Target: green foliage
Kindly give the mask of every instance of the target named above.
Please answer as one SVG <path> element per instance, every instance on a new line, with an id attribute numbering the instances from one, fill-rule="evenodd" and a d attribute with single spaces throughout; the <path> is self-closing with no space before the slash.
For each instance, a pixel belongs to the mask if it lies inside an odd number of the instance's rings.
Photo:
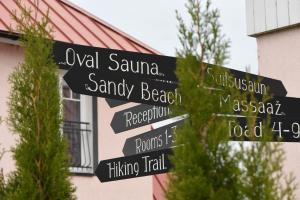
<path id="1" fill-rule="evenodd" d="M 3 170 L 4 169 L 0 168 L 0 200 L 5 199 L 6 193 L 7 195 L 8 184 L 5 182 Z M 6 152 L 6 151 L 3 147 L 0 151 L 0 160 L 1 160 L 3 156 Z M 4 120 L 0 115 L 0 126 L 4 121 Z M 1 143 L 0 145 L 1 147 Z"/>
<path id="2" fill-rule="evenodd" d="M 3 171 L 1 171 L 0 178 L 0 199 L 17 199 L 17 194 L 15 191 L 20 185 L 20 180 L 17 175 L 17 172 L 13 172 L 7 177 L 6 178 L 7 180 L 5 181 L 3 173 Z"/>
<path id="3" fill-rule="evenodd" d="M 30 18 L 31 11 L 19 2 L 19 6 L 22 10 L 21 14 L 12 16 L 17 23 L 17 30 L 21 35 L 20 41 L 24 51 L 24 62 L 17 67 L 10 77 L 11 91 L 9 101 L 9 122 L 12 129 L 19 139 L 17 146 L 13 150 L 14 158 L 16 162 L 16 172 L 12 175 L 8 182 L 9 189 L 12 185 L 14 189 L 7 192 L 6 198 L 17 200 L 31 199 L 41 200 L 46 199 L 59 200 L 74 199 L 73 193 L 74 189 L 70 182 L 69 176 L 68 161 L 66 142 L 62 136 L 60 128 L 62 121 L 59 90 L 58 69 L 52 58 L 52 42 L 50 38 L 51 32 L 49 25 L 48 15 L 36 23 Z"/>
<path id="4" fill-rule="evenodd" d="M 179 23 L 178 30 L 179 28 L 179 38 L 182 48 L 183 49 L 177 49 L 177 53 L 179 57 L 184 57 L 192 55 L 196 57 L 198 60 L 209 63 L 212 63 L 216 65 L 222 65 L 229 58 L 229 54 L 228 49 L 230 47 L 230 43 L 221 32 L 221 26 L 218 20 L 220 16 L 219 10 L 212 8 L 211 4 L 211 0 L 199 1 L 201 0 L 189 0 L 186 4 L 187 11 L 191 19 L 191 23 L 188 27 L 184 22 L 184 21 L 177 11 L 176 12 L 177 19 Z"/>
<path id="5" fill-rule="evenodd" d="M 297 186 L 295 182 L 295 178 L 293 174 L 286 175 L 283 171 L 283 163 L 285 159 L 285 153 L 280 142 L 280 138 L 278 138 L 278 142 L 269 142 L 275 139 L 273 137 L 272 127 L 269 116 L 261 122 L 262 124 L 262 137 L 258 139 L 254 136 L 255 132 L 259 135 L 254 129 L 257 124 L 256 117 L 258 117 L 258 113 L 253 114 L 250 111 L 241 113 L 246 117 L 250 135 L 250 140 L 259 140 L 259 142 L 253 142 L 247 146 L 243 143 L 239 143 L 239 151 L 235 152 L 241 164 L 240 168 L 241 172 L 242 187 L 240 188 L 243 195 L 244 199 L 254 200 L 258 199 L 269 200 L 284 200 L 282 199 L 290 200 L 295 199 L 294 191 L 296 190 Z M 253 94 L 245 93 L 240 95 L 240 99 L 245 99 L 256 100 Z M 265 94 L 258 102 L 266 102 L 271 98 Z"/>
<path id="6" fill-rule="evenodd" d="M 182 97 L 182 105 L 173 107 L 174 116 L 189 113 L 189 118 L 185 121 L 184 125 L 177 130 L 176 137 L 176 143 L 178 147 L 174 149 L 174 154 L 171 159 L 174 166 L 173 172 L 170 176 L 170 182 L 166 197 L 171 200 L 184 200 L 188 199 L 205 200 L 214 199 L 227 200 L 261 200 L 294 199 L 293 192 L 295 190 L 294 177 L 286 178 L 282 171 L 282 163 L 284 159 L 284 153 L 279 144 L 267 142 L 272 135 L 269 119 L 264 121 L 263 132 L 266 135 L 257 142 L 246 145 L 242 142 L 230 142 L 228 123 L 229 117 L 220 117 L 217 113 L 233 114 L 232 104 L 220 105 L 220 95 L 230 95 L 232 99 L 239 99 L 244 98 L 256 102 L 256 97 L 249 92 L 241 93 L 237 89 L 226 87 L 220 87 L 207 73 L 208 63 L 214 64 L 215 75 L 227 73 L 230 77 L 230 71 L 217 67 L 223 65 L 228 57 L 229 42 L 221 32 L 221 26 L 219 22 L 219 10 L 211 8 L 211 0 L 188 0 L 186 7 L 191 19 L 191 24 L 187 26 L 177 12 L 177 17 L 179 24 L 179 37 L 182 49 L 178 50 L 177 68 L 176 73 L 179 80 L 179 86 L 178 90 Z M 247 125 L 250 135 L 249 140 L 258 140 L 254 137 L 256 113 L 239 113 L 245 116 Z M 266 101 L 269 97 L 265 96 L 261 101 Z M 211 88 L 217 88 L 222 90 L 215 90 Z M 287 180 L 285 185 L 282 180 Z"/>
<path id="7" fill-rule="evenodd" d="M 280 200 L 284 199 L 289 200 L 295 199 L 294 191 L 296 190 L 295 177 L 291 174 L 287 177 L 283 172 L 284 151 L 283 150 L 280 143 L 269 143 L 265 141 L 262 141 L 253 143 L 250 147 L 245 148 L 245 145 L 241 145 L 240 159 L 243 164 L 242 171 L 241 179 L 243 183 L 241 190 L 245 198 L 251 200 L 261 199 L 266 200 Z"/>
<path id="8" fill-rule="evenodd" d="M 4 199 L 5 195 L 5 182 L 3 173 L 3 169 L 1 169 L 0 174 L 0 199 Z"/>
<path id="9" fill-rule="evenodd" d="M 180 115 L 185 113 L 189 113 L 189 117 L 185 122 L 183 126 L 177 130 L 176 137 L 176 143 L 179 147 L 174 149 L 174 156 L 171 161 L 175 164 L 174 175 L 170 177 L 171 179 L 167 195 L 169 199 L 229 199 L 227 200 L 241 199 L 241 192 L 240 194 L 241 183 L 239 178 L 241 174 L 238 157 L 233 156 L 234 152 L 229 142 L 229 136 L 225 130 L 227 126 L 227 121 L 220 118 L 214 113 L 231 113 L 230 106 L 220 108 L 219 103 L 219 96 L 213 91 L 207 89 L 203 86 L 214 86 L 212 80 L 206 79 L 202 84 L 197 75 L 200 63 L 195 56 L 188 56 L 178 60 L 177 67 L 177 71 L 180 84 L 179 91 L 182 96 L 183 102 L 181 106 L 173 108 L 175 115 Z"/>

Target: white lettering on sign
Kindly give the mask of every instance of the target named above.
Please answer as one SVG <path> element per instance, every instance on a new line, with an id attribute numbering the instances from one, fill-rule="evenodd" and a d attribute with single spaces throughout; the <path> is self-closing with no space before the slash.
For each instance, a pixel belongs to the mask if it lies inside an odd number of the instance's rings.
<path id="1" fill-rule="evenodd" d="M 108 57 L 109 58 L 101 58 L 101 57 L 100 53 L 96 51 L 92 54 L 81 54 L 77 52 L 72 48 L 68 48 L 67 50 L 66 48 L 65 54 L 66 64 L 70 66 L 75 66 L 91 68 L 96 69 L 100 69 L 99 62 L 100 58 L 106 60 L 107 60 L 111 63 L 107 67 L 108 69 L 112 71 L 117 71 L 128 72 L 136 74 L 145 74 L 149 75 L 162 76 L 163 74 L 159 72 L 159 67 L 157 63 L 155 62 L 149 62 L 141 60 L 134 61 L 120 57 L 117 53 L 110 53 Z"/>
<path id="2" fill-rule="evenodd" d="M 111 71 L 115 71 L 120 70 L 123 72 L 129 72 L 143 74 L 159 75 L 158 67 L 157 63 L 153 62 L 154 63 L 150 63 L 143 61 L 135 61 L 119 58 L 117 53 L 112 53 L 111 55 L 110 53 L 109 59 L 112 63 L 113 64 L 108 67 Z"/>
<path id="3" fill-rule="evenodd" d="M 98 55 L 98 51 L 97 53 L 96 51 L 94 55 L 88 54 L 80 55 L 78 52 L 77 54 L 73 48 L 68 48 L 66 51 L 66 63 L 70 66 L 79 65 L 80 67 L 85 66 L 88 68 L 93 68 L 98 69 L 98 62 L 99 64 Z"/>
<path id="4" fill-rule="evenodd" d="M 109 168 L 109 178 L 116 177 L 132 175 L 138 176 L 139 174 L 139 163 L 137 162 L 132 163 L 126 162 L 123 163 L 119 161 L 117 162 L 107 163 L 107 164 Z"/>
<path id="5" fill-rule="evenodd" d="M 89 73 L 88 77 L 89 83 L 85 83 L 85 89 L 90 92 L 97 93 L 105 94 L 124 97 L 128 100 L 135 94 L 137 96 L 134 98 L 140 98 L 141 100 L 148 101 L 158 102 L 159 103 L 173 105 L 171 104 L 181 105 L 181 97 L 176 88 L 174 92 L 172 91 L 159 90 L 154 88 L 149 88 L 149 84 L 146 82 L 141 82 L 140 91 L 133 92 L 135 87 L 135 84 L 130 84 L 123 78 L 121 82 L 102 80 L 104 79 L 97 80 L 95 73 Z M 134 115 L 135 119 L 136 121 L 136 117 Z"/>
<path id="6" fill-rule="evenodd" d="M 89 76 L 89 81 L 93 84 L 86 84 L 86 89 L 91 92 L 95 92 L 99 91 L 100 93 L 117 95 L 119 96 L 123 96 L 129 99 L 132 92 L 134 88 L 134 85 L 127 84 L 125 79 L 123 79 L 123 81 L 119 83 L 115 83 L 114 81 L 110 81 L 100 80 L 97 82 L 95 79 L 95 73 L 90 73 Z"/>
<path id="7" fill-rule="evenodd" d="M 126 161 L 113 161 L 106 164 L 108 168 L 108 173 L 109 179 L 112 179 L 120 177 L 129 176 L 138 176 L 142 173 L 146 173 L 164 170 L 168 169 L 167 168 L 166 164 L 167 160 L 166 161 L 167 156 L 164 152 L 162 154 L 153 158 L 153 157 L 147 155 L 143 156 L 142 156 L 140 161 L 134 161 L 130 160 Z M 143 169 L 143 171 L 139 170 Z"/>
<path id="8" fill-rule="evenodd" d="M 158 102 L 167 103 L 171 105 L 174 104 L 179 105 L 177 104 L 181 104 L 181 96 L 177 91 L 177 89 L 175 89 L 175 92 L 166 91 L 164 90 L 160 90 L 160 91 L 154 88 L 155 89 L 149 89 L 149 87 L 147 83 L 146 82 L 142 82 L 141 84 L 142 94 L 142 100 L 144 100 L 149 101 L 150 99 L 155 102 Z"/>
<path id="9" fill-rule="evenodd" d="M 298 122 L 292 122 L 286 129 L 282 128 L 284 127 L 284 122 L 280 121 L 274 121 L 272 125 L 272 132 L 277 134 L 280 138 L 282 138 L 283 133 L 291 133 L 293 138 L 295 139 L 299 139 L 300 137 L 300 123 Z"/>
<path id="10" fill-rule="evenodd" d="M 167 169 L 165 165 L 165 154 L 163 154 L 158 158 L 150 159 L 149 156 L 146 156 L 142 157 L 145 163 L 145 168 L 144 172 L 149 172 L 162 170 Z"/>
<path id="11" fill-rule="evenodd" d="M 151 109 L 145 110 L 141 112 L 134 113 L 131 111 L 126 112 L 124 113 L 125 119 L 126 127 L 130 127 L 133 125 L 140 124 L 146 122 L 149 124 L 151 121 L 156 119 L 168 116 L 170 113 L 170 109 L 166 107 L 154 106 Z"/>
<path id="12" fill-rule="evenodd" d="M 174 136 L 176 133 L 176 129 L 177 125 L 167 128 L 159 134 L 145 138 L 141 137 L 135 139 L 135 153 L 137 154 L 152 151 L 157 150 L 161 148 L 166 148 L 175 144 L 174 137 Z"/>
<path id="13" fill-rule="evenodd" d="M 279 116 L 284 115 L 282 111 L 281 113 L 281 105 L 279 101 L 276 101 L 274 104 L 270 102 L 264 102 L 250 101 L 238 99 L 231 99 L 231 95 L 228 95 L 224 97 L 223 95 L 220 95 L 220 107 L 222 107 L 228 105 L 232 108 L 234 112 L 250 112 L 264 114 L 268 114 L 275 115 Z"/>
<path id="14" fill-rule="evenodd" d="M 226 72 L 222 73 L 219 73 L 219 74 L 215 72 L 214 71 L 212 67 L 208 67 L 207 69 L 207 73 L 212 80 L 218 85 L 224 87 L 233 88 L 241 90 L 251 92 L 249 93 L 253 93 L 265 95 L 267 94 L 267 87 L 265 84 L 258 82 L 260 81 L 256 82 L 251 80 L 238 78 L 231 75 Z"/>
<path id="15" fill-rule="evenodd" d="M 247 137 L 248 138 L 252 138 L 250 137 L 255 136 L 257 138 L 261 138 L 262 136 L 262 122 L 259 122 L 258 125 L 255 126 L 253 130 L 253 133 L 249 133 L 248 125 L 244 126 L 241 125 L 235 121 L 229 121 L 229 135 L 230 137 L 241 138 Z"/>
<path id="16" fill-rule="evenodd" d="M 144 140 L 143 140 L 140 138 L 135 139 L 136 145 L 136 153 L 141 153 L 146 151 L 150 151 L 154 149 L 161 148 L 163 145 L 163 140 L 162 135 L 160 135 L 158 136 L 152 137 L 148 139 Z"/>
<path id="17" fill-rule="evenodd" d="M 237 121 L 233 120 L 229 120 L 228 123 L 228 129 L 229 137 L 232 138 L 239 139 L 243 140 L 244 138 L 255 139 L 259 139 L 263 137 L 264 131 L 266 131 L 266 134 L 270 134 L 269 129 L 264 129 L 264 123 L 270 123 L 266 121 L 261 121 L 257 122 L 255 126 L 251 129 L 246 125 L 242 125 Z M 296 142 L 300 137 L 300 122 L 298 121 L 291 122 L 277 121 L 273 121 L 270 125 L 271 131 L 273 135 L 272 136 L 281 140 L 285 141 L 284 139 L 286 138 L 290 140 L 295 139 Z M 250 130 L 252 131 L 250 134 Z"/>

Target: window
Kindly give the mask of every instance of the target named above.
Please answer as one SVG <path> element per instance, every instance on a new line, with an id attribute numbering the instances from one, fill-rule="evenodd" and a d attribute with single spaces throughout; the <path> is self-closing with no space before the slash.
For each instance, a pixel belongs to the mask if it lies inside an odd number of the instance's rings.
<path id="1" fill-rule="evenodd" d="M 74 173 L 83 173 L 90 174 L 94 173 L 94 162 L 97 162 L 94 152 L 97 151 L 96 145 L 94 144 L 94 140 L 95 136 L 94 132 L 96 132 L 93 127 L 93 97 L 79 94 L 73 92 L 68 86 L 61 76 L 61 90 L 63 109 L 63 121 L 62 130 L 64 135 L 68 142 L 68 148 L 70 163 L 70 171 Z M 62 71 L 61 75 L 65 74 Z"/>

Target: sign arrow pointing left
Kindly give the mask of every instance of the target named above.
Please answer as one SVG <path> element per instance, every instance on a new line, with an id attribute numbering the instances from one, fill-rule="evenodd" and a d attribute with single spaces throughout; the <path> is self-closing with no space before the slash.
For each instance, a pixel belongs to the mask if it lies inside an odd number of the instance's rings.
<path id="1" fill-rule="evenodd" d="M 171 155 L 172 151 L 171 149 L 167 149 L 163 150 L 147 153 L 141 154 L 125 157 L 121 157 L 107 160 L 101 160 L 95 172 L 96 176 L 98 177 L 101 182 L 106 182 L 119 180 L 140 177 L 158 174 L 165 173 L 171 169 L 172 165 L 169 159 L 169 155 Z"/>

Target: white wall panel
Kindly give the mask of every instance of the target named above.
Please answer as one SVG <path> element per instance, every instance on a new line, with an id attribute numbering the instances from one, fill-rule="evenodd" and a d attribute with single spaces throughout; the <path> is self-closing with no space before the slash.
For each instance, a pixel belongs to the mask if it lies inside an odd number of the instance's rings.
<path id="1" fill-rule="evenodd" d="M 253 35 L 266 32 L 266 31 L 275 30 L 280 28 L 284 28 L 296 24 L 300 24 L 300 0 L 246 0 L 246 13 L 247 31 L 248 35 Z"/>
<path id="2" fill-rule="evenodd" d="M 254 1 L 252 0 L 246 0 L 246 16 L 247 30 L 247 34 L 250 35 L 255 33 L 255 32 L 254 23 L 255 25 L 254 18 Z"/>
<path id="3" fill-rule="evenodd" d="M 265 0 L 265 4 L 266 18 L 266 30 L 270 30 L 274 29 L 278 27 L 277 16 L 277 5 L 276 0 Z"/>
<path id="4" fill-rule="evenodd" d="M 289 25 L 289 1 L 287 0 L 277 0 L 277 9 L 278 25 L 279 27 L 283 27 Z"/>
<path id="5" fill-rule="evenodd" d="M 255 32 L 262 32 L 266 30 L 266 20 L 265 11 L 265 1 L 263 0 L 254 0 L 254 16 L 255 28 Z"/>
<path id="6" fill-rule="evenodd" d="M 293 24 L 300 23 L 300 0 L 289 0 L 289 12 L 290 20 L 290 24 Z"/>

